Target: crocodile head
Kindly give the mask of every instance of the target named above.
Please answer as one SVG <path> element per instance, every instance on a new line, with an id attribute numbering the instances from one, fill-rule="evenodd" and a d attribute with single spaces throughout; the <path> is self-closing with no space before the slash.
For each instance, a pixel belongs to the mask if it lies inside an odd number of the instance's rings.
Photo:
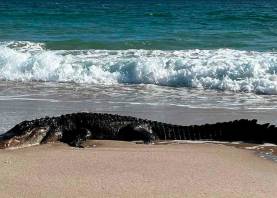
<path id="1" fill-rule="evenodd" d="M 40 144 L 40 143 L 46 135 L 49 130 L 50 127 L 46 124 L 42 124 L 37 122 L 31 121 L 24 121 L 14 127 L 4 134 L 0 135 L 0 149 L 10 148 L 14 148 L 25 147 L 33 145 Z"/>

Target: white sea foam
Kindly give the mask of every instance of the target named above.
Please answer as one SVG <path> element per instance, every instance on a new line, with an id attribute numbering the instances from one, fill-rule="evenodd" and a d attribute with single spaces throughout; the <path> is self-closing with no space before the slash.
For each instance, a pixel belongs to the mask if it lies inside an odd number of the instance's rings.
<path id="1" fill-rule="evenodd" d="M 44 48 L 42 44 L 27 42 L 8 42 L 4 43 L 0 43 L 0 79 L 14 81 L 42 81 L 65 82 L 108 84 L 126 83 L 135 84 L 152 84 L 166 86 L 172 86 L 196 88 L 252 92 L 262 94 L 277 94 L 277 54 L 270 52 L 264 52 L 242 51 L 229 49 L 207 50 L 184 50 L 172 51 L 150 50 L 83 50 L 79 51 L 75 50 L 48 50 Z"/>

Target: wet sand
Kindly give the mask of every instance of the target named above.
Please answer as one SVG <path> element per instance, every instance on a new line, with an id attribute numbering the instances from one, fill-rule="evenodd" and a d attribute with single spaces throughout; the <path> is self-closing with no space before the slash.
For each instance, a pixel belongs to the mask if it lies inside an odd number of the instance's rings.
<path id="1" fill-rule="evenodd" d="M 188 125 L 212 123 L 229 121 L 237 119 L 258 119 L 259 124 L 268 122 L 277 126 L 276 117 L 277 110 L 273 109 L 269 110 L 248 110 L 242 109 L 238 110 L 232 109 L 208 109 L 180 107 L 164 105 L 154 106 L 143 104 L 121 104 L 117 105 L 106 103 L 105 101 L 98 103 L 83 101 L 71 102 L 64 101 L 56 102 L 36 100 L 0 100 L 0 134 L 5 132 L 17 124 L 25 120 L 31 120 L 47 116 L 59 116 L 63 114 L 81 112 L 96 112 L 116 114 L 139 117 L 140 118 L 154 120 L 173 124 Z"/>
<path id="2" fill-rule="evenodd" d="M 25 120 L 30 120 L 47 116 L 58 116 L 62 114 L 84 111 L 87 112 L 95 112 L 108 113 L 132 116 L 180 125 L 191 125 L 221 122 L 244 118 L 249 119 L 258 119 L 258 123 L 269 123 L 277 125 L 276 117 L 277 109 L 277 96 L 256 95 L 249 93 L 238 93 L 218 92 L 214 91 L 161 87 L 146 85 L 129 86 L 125 85 L 117 86 L 78 85 L 70 83 L 48 83 L 38 82 L 24 83 L 6 82 L 0 81 L 0 134 L 5 132 L 16 124 Z"/>
<path id="3" fill-rule="evenodd" d="M 140 145 L 126 142 L 104 141 L 95 141 L 90 143 L 95 147 L 82 149 L 73 148 L 63 144 L 53 144 L 14 150 L 0 150 L 0 178 L 1 182 L 0 189 L 0 197 L 125 197 L 277 197 L 277 167 L 275 162 L 257 157 L 254 152 L 223 145 L 207 144 L 184 144 L 162 145 Z"/>

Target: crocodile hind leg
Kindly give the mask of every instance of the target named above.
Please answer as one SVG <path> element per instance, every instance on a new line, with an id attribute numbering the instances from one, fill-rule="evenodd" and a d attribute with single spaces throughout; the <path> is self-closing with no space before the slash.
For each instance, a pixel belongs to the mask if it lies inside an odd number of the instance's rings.
<path id="1" fill-rule="evenodd" d="M 84 128 L 79 129 L 77 132 L 74 132 L 75 135 L 73 136 L 65 136 L 60 140 L 65 143 L 66 143 L 71 146 L 76 147 L 83 148 L 83 143 L 88 139 L 91 137 L 91 133 L 88 129 Z"/>
<path id="2" fill-rule="evenodd" d="M 119 140 L 128 141 L 132 141 L 141 140 L 145 143 L 147 144 L 153 142 L 157 139 L 156 135 L 154 134 L 151 128 L 147 125 L 134 125 L 130 124 L 120 129 L 118 133 L 117 139 Z"/>

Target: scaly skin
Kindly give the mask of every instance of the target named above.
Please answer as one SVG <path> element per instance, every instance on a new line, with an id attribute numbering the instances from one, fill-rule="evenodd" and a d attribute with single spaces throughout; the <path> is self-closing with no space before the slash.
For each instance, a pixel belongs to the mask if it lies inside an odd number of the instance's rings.
<path id="1" fill-rule="evenodd" d="M 240 141 L 254 143 L 263 143 L 265 142 L 277 144 L 277 130 L 275 126 L 267 124 L 257 124 L 257 120 L 238 120 L 227 122 L 212 124 L 186 126 L 174 125 L 143 119 L 139 119 L 134 117 L 97 113 L 74 113 L 51 118 L 47 117 L 30 121 L 24 121 L 14 127 L 4 134 L 0 136 L 0 148 L 24 147 L 28 146 L 53 142 L 63 142 L 76 147 L 81 147 L 83 142 L 89 139 L 123 140 L 127 141 L 142 140 L 147 143 L 163 140 L 205 140 L 228 141 Z"/>

